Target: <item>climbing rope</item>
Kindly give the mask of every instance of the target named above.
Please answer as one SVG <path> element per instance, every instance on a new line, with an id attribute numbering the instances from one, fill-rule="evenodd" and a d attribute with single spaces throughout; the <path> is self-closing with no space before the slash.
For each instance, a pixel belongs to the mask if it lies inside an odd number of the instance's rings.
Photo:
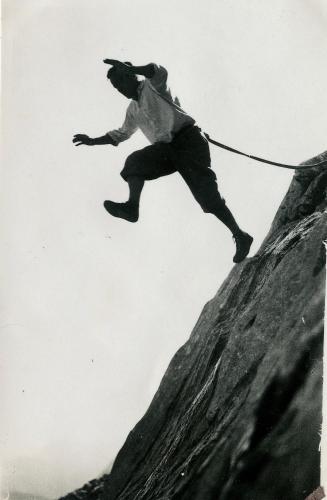
<path id="1" fill-rule="evenodd" d="M 247 154 L 231 147 L 218 142 L 210 138 L 210 137 L 207 133 L 203 133 L 209 142 L 221 148 L 234 153 L 244 156 L 257 161 L 271 165 L 284 168 L 298 170 L 307 169 L 317 167 L 327 167 L 327 159 L 323 161 L 317 163 L 306 165 L 297 165 L 297 166 L 279 163 L 268 160 L 262 158 Z"/>

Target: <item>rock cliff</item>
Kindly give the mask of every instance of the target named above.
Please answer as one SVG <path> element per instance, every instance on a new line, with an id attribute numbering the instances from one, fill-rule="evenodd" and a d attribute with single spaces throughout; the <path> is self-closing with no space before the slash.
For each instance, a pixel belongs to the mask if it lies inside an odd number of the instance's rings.
<path id="1" fill-rule="evenodd" d="M 325 286 L 325 250 L 323 242 L 327 237 L 327 170 L 310 169 L 295 175 L 264 242 L 255 256 L 234 267 L 214 298 L 205 306 L 189 339 L 174 356 L 147 412 L 131 432 L 117 457 L 110 474 L 89 483 L 64 499 L 117 500 L 289 500 L 303 500 L 318 487 L 320 482 L 319 449 L 322 414 L 322 357 Z M 316 162 L 327 158 L 326 152 L 309 162 Z"/>

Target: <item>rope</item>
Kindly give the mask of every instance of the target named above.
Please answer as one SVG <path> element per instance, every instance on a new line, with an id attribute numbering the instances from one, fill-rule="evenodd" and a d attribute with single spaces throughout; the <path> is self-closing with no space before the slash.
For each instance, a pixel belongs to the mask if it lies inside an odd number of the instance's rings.
<path id="1" fill-rule="evenodd" d="M 312 168 L 317 167 L 323 167 L 323 166 L 327 167 L 327 160 L 322 161 L 314 164 L 304 165 L 297 165 L 297 166 L 279 163 L 268 160 L 262 158 L 247 154 L 238 150 L 218 142 L 210 138 L 210 137 L 207 133 L 203 133 L 209 142 L 221 148 L 226 150 L 249 158 L 260 162 L 275 166 L 289 169 L 300 170 Z"/>

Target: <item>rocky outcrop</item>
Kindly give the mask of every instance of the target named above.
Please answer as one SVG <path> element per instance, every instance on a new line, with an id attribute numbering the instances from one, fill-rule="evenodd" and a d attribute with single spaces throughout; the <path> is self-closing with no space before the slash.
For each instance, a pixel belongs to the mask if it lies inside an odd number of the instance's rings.
<path id="1" fill-rule="evenodd" d="M 322 487 L 318 487 L 313 493 L 308 496 L 305 500 L 321 500 L 325 498 L 325 495 L 324 490 Z"/>
<path id="2" fill-rule="evenodd" d="M 124 500 L 296 500 L 304 499 L 319 486 L 319 449 L 322 414 L 322 356 L 325 285 L 325 251 L 323 242 L 327 237 L 326 187 L 327 171 L 313 169 L 307 172 L 296 174 L 273 222 L 270 232 L 255 256 L 234 267 L 216 295 L 204 308 L 189 340 L 175 355 L 146 414 L 131 432 L 117 457 L 110 474 L 70 495 L 65 499 Z M 318 161 L 327 157 L 326 153 L 313 160 Z"/>

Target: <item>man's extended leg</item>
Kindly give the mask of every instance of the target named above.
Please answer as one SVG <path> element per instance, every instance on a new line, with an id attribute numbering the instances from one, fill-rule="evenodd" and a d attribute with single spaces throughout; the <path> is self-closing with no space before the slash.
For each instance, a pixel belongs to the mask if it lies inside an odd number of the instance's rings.
<path id="1" fill-rule="evenodd" d="M 253 239 L 249 234 L 241 230 L 229 208 L 226 205 L 225 201 L 221 196 L 218 190 L 215 173 L 209 168 L 184 168 L 180 173 L 188 185 L 194 197 L 201 207 L 204 212 L 213 214 L 230 230 L 234 238 L 236 245 L 236 252 L 233 259 L 234 263 L 239 263 L 248 255 Z"/>
<path id="2" fill-rule="evenodd" d="M 234 262 L 241 262 L 247 255 L 253 240 L 252 237 L 240 229 L 231 212 L 226 205 L 218 190 L 216 175 L 211 168 L 210 152 L 208 142 L 198 127 L 193 127 L 175 139 L 172 145 L 176 155 L 177 169 L 189 187 L 195 199 L 200 205 L 204 212 L 211 213 L 217 217 L 231 232 L 235 240 L 236 246 L 236 253 L 233 259 Z"/>

